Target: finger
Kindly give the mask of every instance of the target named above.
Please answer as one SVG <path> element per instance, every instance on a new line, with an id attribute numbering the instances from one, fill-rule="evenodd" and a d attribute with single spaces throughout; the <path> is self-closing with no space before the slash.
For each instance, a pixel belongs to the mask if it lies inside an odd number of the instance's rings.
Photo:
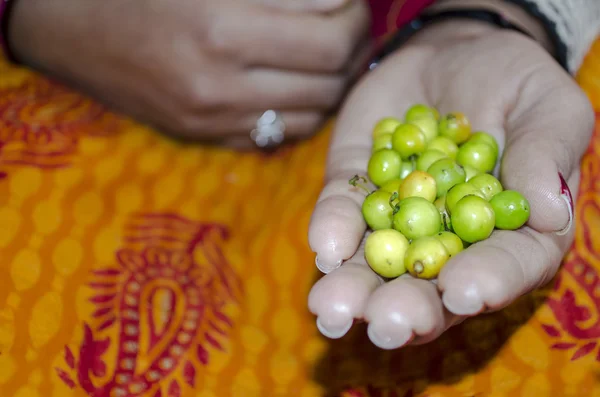
<path id="1" fill-rule="evenodd" d="M 505 188 L 518 190 L 526 196 L 531 206 L 530 227 L 516 232 L 495 232 L 489 240 L 475 244 L 447 264 L 440 275 L 439 284 L 445 307 L 454 314 L 473 315 L 485 310 L 499 310 L 522 295 L 549 281 L 555 274 L 572 235 L 572 230 L 564 226 L 572 224 L 572 203 L 569 191 L 577 191 L 579 159 L 587 145 L 587 134 L 592 132 L 593 116 L 586 101 L 571 81 L 564 81 L 562 71 L 544 70 L 534 74 L 521 86 L 495 92 L 519 92 L 519 97 L 508 101 L 500 95 L 478 98 L 479 104 L 473 103 L 465 96 L 447 101 L 470 114 L 473 128 L 487 130 L 497 136 L 502 136 L 504 126 L 507 139 L 502 162 L 501 179 Z M 563 186 L 560 173 L 569 176 L 569 187 Z M 491 92 L 482 81 L 475 83 L 486 92 Z M 540 86 L 550 91 L 539 93 Z M 505 114 L 509 115 L 505 122 Z"/>
<path id="2" fill-rule="evenodd" d="M 263 117 L 264 112 L 251 112 L 247 113 L 227 112 L 215 112 L 211 114 L 191 115 L 183 122 L 179 126 L 176 132 L 184 138 L 197 139 L 215 138 L 221 140 L 235 139 L 250 142 L 252 130 L 256 129 L 258 120 Z M 298 139 L 314 134 L 319 128 L 325 119 L 325 114 L 317 111 L 285 111 L 279 113 L 280 119 L 283 123 L 283 136 L 287 139 Z"/>
<path id="3" fill-rule="evenodd" d="M 303 109 L 316 109 L 329 110 L 338 105 L 348 82 L 348 76 L 340 74 L 323 75 L 309 74 L 273 69 L 252 69 L 240 75 L 240 83 L 235 85 L 236 89 L 232 91 L 229 103 L 234 107 L 255 110 L 270 109 L 274 108 L 279 110 L 290 109 L 298 110 Z"/>
<path id="4" fill-rule="evenodd" d="M 356 77 L 359 68 L 366 60 L 366 56 L 371 47 L 371 41 L 364 41 L 357 50 L 356 55 L 357 60 L 346 73 L 332 74 L 315 74 L 264 68 L 250 68 L 239 74 L 227 85 L 231 87 L 228 94 L 221 89 L 220 103 L 227 103 L 230 108 L 253 110 L 273 109 L 284 110 L 318 110 L 329 111 L 338 107 L 348 87 L 350 80 Z"/>
<path id="5" fill-rule="evenodd" d="M 494 311 L 503 308 L 522 295 L 549 282 L 558 270 L 564 251 L 567 247 L 573 232 L 563 236 L 552 233 L 541 234 L 528 227 L 516 231 L 495 231 L 489 239 L 475 244 L 450 260 L 441 271 L 438 281 L 438 286 L 442 294 L 443 303 L 448 310 L 457 315 L 473 315 L 486 310 Z"/>
<path id="6" fill-rule="evenodd" d="M 356 255 L 343 266 L 326 275 L 314 284 L 309 294 L 308 302 L 309 310 L 317 316 L 317 326 L 321 333 L 329 338 L 336 339 L 345 335 L 351 327 L 355 319 L 362 318 L 366 304 L 372 292 L 384 282 L 365 263 L 362 250 L 359 250 Z"/>
<path id="7" fill-rule="evenodd" d="M 530 203 L 531 209 L 529 225 L 539 231 L 562 231 L 571 224 L 572 216 L 569 203 L 561 188 L 561 174 L 568 179 L 574 167 L 578 167 L 580 159 L 587 147 L 594 126 L 594 114 L 587 98 L 565 73 L 551 63 L 546 67 L 537 69 L 524 81 L 517 79 L 502 81 L 491 79 L 484 73 L 464 75 L 459 74 L 457 78 L 447 82 L 439 96 L 441 113 L 460 110 L 469 116 L 473 130 L 483 130 L 495 136 L 503 153 L 498 169 L 505 189 L 513 189 L 523 193 Z M 474 86 L 481 93 L 494 92 L 498 95 L 464 95 L 464 86 Z"/>
<path id="8" fill-rule="evenodd" d="M 350 4 L 353 0 L 253 0 L 256 2 L 265 5 L 281 9 L 297 11 L 332 12 Z"/>
<path id="9" fill-rule="evenodd" d="M 374 344 L 383 349 L 394 349 L 405 345 L 410 342 L 425 343 L 436 338 L 454 323 L 455 317 L 445 310 L 441 300 L 436 286 L 429 281 L 416 279 L 409 276 L 403 276 L 377 288 L 370 298 L 364 313 L 365 319 L 369 322 L 368 331 L 369 337 Z"/>
<path id="10" fill-rule="evenodd" d="M 347 87 L 354 85 L 359 79 L 363 77 L 368 70 L 374 55 L 375 45 L 375 40 L 371 37 L 366 37 L 359 43 L 351 57 L 352 60 L 349 65 L 349 68 L 345 71 L 347 76 L 349 76 L 349 83 Z"/>
<path id="11" fill-rule="evenodd" d="M 229 52 L 248 66 L 258 66 L 309 71 L 330 72 L 337 72 L 346 68 L 349 58 L 360 39 L 368 34 L 369 22 L 369 14 L 363 1 L 355 1 L 342 11 L 330 15 L 286 12 L 267 7 L 249 9 L 244 13 L 234 9 L 231 14 L 237 17 L 223 17 L 215 39 Z M 251 28 L 243 19 L 252 14 Z"/>
<path id="12" fill-rule="evenodd" d="M 331 152 L 329 161 L 328 172 L 331 176 L 326 179 L 326 183 L 319 197 L 311 218 L 311 222 L 309 226 L 309 243 L 316 255 L 315 261 L 317 268 L 326 274 L 340 266 L 344 260 L 354 255 L 363 237 L 367 226 L 362 215 L 361 206 L 366 194 L 360 190 L 349 185 L 350 178 L 357 174 L 364 176 L 368 161 L 370 150 L 359 147 L 352 148 L 348 147 L 342 152 Z"/>
<path id="13" fill-rule="evenodd" d="M 365 175 L 371 151 L 371 128 L 379 119 L 389 116 L 401 117 L 404 111 L 413 103 L 429 103 L 419 83 L 420 71 L 413 65 L 420 64 L 420 58 L 430 54 L 407 49 L 391 64 L 383 63 L 371 73 L 367 79 L 358 84 L 348 99 L 338 119 L 327 162 L 326 184 L 318 200 L 312 216 L 309 231 L 309 243 L 312 249 L 317 255 L 317 267 L 325 273 L 330 272 L 355 253 L 367 228 L 361 213 L 361 204 L 364 199 L 364 194 L 349 185 L 347 180 L 355 174 Z M 397 80 L 390 88 L 388 64 L 414 78 Z"/>
<path id="14" fill-rule="evenodd" d="M 507 146 L 503 157 L 501 171 L 503 185 L 508 189 L 513 189 L 523 193 L 531 204 L 531 214 L 528 224 L 536 230 L 543 232 L 553 232 L 562 231 L 572 223 L 572 209 L 561 188 L 561 175 L 568 180 L 574 171 L 579 169 L 581 157 L 587 148 L 594 128 L 594 113 L 588 99 L 570 79 L 562 73 L 541 72 L 532 77 L 524 86 L 515 112 L 509 119 L 507 125 Z M 540 86 L 545 91 L 540 92 Z"/>

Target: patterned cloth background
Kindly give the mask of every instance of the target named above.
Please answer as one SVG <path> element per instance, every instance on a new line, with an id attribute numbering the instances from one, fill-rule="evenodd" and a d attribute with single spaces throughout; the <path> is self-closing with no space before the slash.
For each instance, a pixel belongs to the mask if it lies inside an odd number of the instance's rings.
<path id="1" fill-rule="evenodd" d="M 384 353 L 369 344 L 360 325 L 342 340 L 330 341 L 320 336 L 306 307 L 307 293 L 318 276 L 306 238 L 309 217 L 321 186 L 330 126 L 310 140 L 271 156 L 176 143 L 140 125 L 105 111 L 101 106 L 25 70 L 0 63 L 0 397 L 50 397 L 343 396 L 347 397 L 386 396 L 600 396 L 600 237 L 592 235 L 600 229 L 600 125 L 584 161 L 577 210 L 577 240 L 554 284 L 521 299 L 500 313 L 472 318 L 429 345 Z M 600 40 L 586 60 L 577 78 L 600 111 Z"/>

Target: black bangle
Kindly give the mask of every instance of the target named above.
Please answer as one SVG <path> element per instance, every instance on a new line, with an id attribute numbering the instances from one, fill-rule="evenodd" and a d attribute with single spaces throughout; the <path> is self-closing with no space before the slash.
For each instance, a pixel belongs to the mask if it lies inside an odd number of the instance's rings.
<path id="1" fill-rule="evenodd" d="M 437 13 L 421 15 L 399 29 L 392 36 L 382 47 L 378 52 L 377 56 L 370 62 L 369 69 L 375 68 L 382 60 L 405 44 L 413 35 L 428 25 L 439 21 L 459 18 L 476 20 L 490 23 L 504 29 L 508 29 L 516 31 L 529 37 L 533 38 L 530 34 L 519 27 L 513 24 L 500 14 L 496 12 L 484 9 L 457 9 L 455 10 L 447 10 Z"/>
<path id="2" fill-rule="evenodd" d="M 549 18 L 540 10 L 535 1 L 529 0 L 503 0 L 516 5 L 522 8 L 532 16 L 540 21 L 544 27 L 555 50 L 555 58 L 564 69 L 568 70 L 568 49 L 565 42 L 561 38 L 558 33 L 556 23 Z"/>

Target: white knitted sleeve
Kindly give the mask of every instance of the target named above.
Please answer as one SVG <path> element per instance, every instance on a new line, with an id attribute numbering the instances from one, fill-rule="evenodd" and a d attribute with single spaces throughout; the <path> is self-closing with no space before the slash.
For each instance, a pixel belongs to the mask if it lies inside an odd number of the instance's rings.
<path id="1" fill-rule="evenodd" d="M 556 46 L 558 59 L 571 73 L 575 73 L 580 66 L 587 52 L 600 32 L 600 0 L 505 0 L 525 7 L 531 13 L 542 20 L 546 26 L 548 31 Z"/>

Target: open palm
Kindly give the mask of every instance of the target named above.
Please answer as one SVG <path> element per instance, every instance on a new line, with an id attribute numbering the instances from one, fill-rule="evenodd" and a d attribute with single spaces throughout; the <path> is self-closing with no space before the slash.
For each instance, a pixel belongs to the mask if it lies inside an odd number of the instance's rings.
<path id="1" fill-rule="evenodd" d="M 325 185 L 314 211 L 309 232 L 310 246 L 317 255 L 317 265 L 326 275 L 315 284 L 309 296 L 309 309 L 318 316 L 317 323 L 322 333 L 332 338 L 342 337 L 357 319 L 367 320 L 370 339 L 378 346 L 389 349 L 399 347 L 409 342 L 422 343 L 432 340 L 464 318 L 484 311 L 501 309 L 520 296 L 550 281 L 557 271 L 564 253 L 572 241 L 572 203 L 565 182 L 576 192 L 579 176 L 579 163 L 590 139 L 593 126 L 593 114 L 589 102 L 572 79 L 542 48 L 525 36 L 484 25 L 450 22 L 428 28 L 380 65 L 355 87 L 339 116 L 329 155 Z M 362 248 L 367 227 L 361 215 L 362 192 L 349 186 L 348 179 L 356 174 L 364 175 L 371 152 L 371 129 L 379 119 L 389 116 L 400 117 L 415 102 L 434 106 L 442 113 L 460 111 L 468 116 L 474 129 L 486 131 L 496 137 L 502 153 L 500 179 L 504 187 L 522 192 L 532 206 L 528 225 L 517 231 L 495 231 L 490 238 L 471 246 L 448 262 L 435 283 L 405 276 L 386 283 L 366 265 Z"/>

